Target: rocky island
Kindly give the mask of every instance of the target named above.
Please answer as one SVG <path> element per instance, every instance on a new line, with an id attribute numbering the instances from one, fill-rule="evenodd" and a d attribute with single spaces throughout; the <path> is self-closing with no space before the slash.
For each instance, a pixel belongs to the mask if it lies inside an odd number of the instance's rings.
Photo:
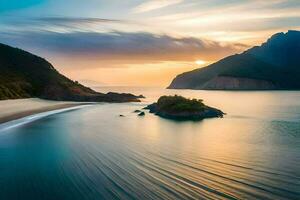
<path id="1" fill-rule="evenodd" d="M 224 114 L 221 110 L 214 108 L 208 106 L 203 103 L 203 100 L 195 99 L 190 99 L 180 96 L 177 95 L 173 96 L 163 96 L 159 98 L 157 102 L 150 105 L 144 108 L 150 110 L 150 113 L 154 113 L 159 116 L 165 118 L 179 120 L 201 120 L 207 118 L 223 117 Z"/>

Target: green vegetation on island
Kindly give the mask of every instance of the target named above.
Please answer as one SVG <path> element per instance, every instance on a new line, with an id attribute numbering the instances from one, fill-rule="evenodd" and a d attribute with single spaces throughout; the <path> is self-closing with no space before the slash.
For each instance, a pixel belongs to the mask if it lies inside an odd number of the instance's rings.
<path id="1" fill-rule="evenodd" d="M 208 106 L 203 103 L 203 100 L 195 99 L 189 99 L 181 96 L 175 95 L 173 96 L 163 96 L 159 98 L 157 102 L 147 106 L 148 107 L 144 108 L 150 110 L 150 113 L 154 113 L 157 115 L 165 118 L 183 120 L 199 120 L 207 118 L 222 117 L 223 117 L 224 113 L 220 110 Z"/>

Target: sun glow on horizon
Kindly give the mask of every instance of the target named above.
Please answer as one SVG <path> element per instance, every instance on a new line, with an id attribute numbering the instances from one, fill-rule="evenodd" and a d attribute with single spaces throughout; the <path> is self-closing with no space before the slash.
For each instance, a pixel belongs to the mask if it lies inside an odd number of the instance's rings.
<path id="1" fill-rule="evenodd" d="M 120 1 L 90 0 L 88 4 L 83 0 L 29 0 L 25 1 L 15 0 L 0 0 L 0 43 L 26 50 L 36 55 L 43 57 L 62 73 L 74 80 L 84 80 L 90 84 L 104 83 L 108 85 L 123 85 L 168 86 L 173 79 L 179 74 L 199 68 L 203 68 L 228 56 L 240 53 L 254 46 L 259 46 L 276 33 L 292 30 L 300 30 L 300 0 L 275 0 L 271 1 L 245 0 L 216 0 L 212 1 L 190 0 L 134 0 Z"/>
<path id="2" fill-rule="evenodd" d="M 197 60 L 194 62 L 198 65 L 203 65 L 207 63 L 206 61 L 202 60 Z"/>

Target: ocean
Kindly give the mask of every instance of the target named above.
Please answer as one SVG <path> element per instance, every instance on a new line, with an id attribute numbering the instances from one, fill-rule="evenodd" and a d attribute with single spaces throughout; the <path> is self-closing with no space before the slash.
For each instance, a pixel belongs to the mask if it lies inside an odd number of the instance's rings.
<path id="1" fill-rule="evenodd" d="M 100 87 L 97 91 L 131 92 L 138 95 L 142 94 L 147 97 L 140 103 L 127 103 L 115 104 L 103 103 L 46 115 L 13 128 L 0 130 L 0 199 L 89 199 L 138 199 L 267 199 L 300 199 L 300 91 L 218 91 L 168 90 L 160 88 L 128 87 Z M 206 119 L 201 121 L 174 121 L 161 118 L 146 111 L 146 116 L 138 116 L 133 111 L 156 101 L 160 95 L 181 94 L 186 97 L 203 99 L 205 104 L 221 109 L 227 115 L 223 118 Z"/>

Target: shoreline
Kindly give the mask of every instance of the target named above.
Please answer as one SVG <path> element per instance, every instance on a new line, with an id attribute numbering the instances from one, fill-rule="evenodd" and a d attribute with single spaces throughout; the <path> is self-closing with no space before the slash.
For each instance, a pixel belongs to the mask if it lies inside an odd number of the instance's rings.
<path id="1" fill-rule="evenodd" d="M 57 109 L 48 111 L 41 112 L 36 114 L 29 115 L 24 117 L 13 120 L 0 124 L 0 135 L 1 135 L 3 131 L 21 126 L 26 124 L 31 123 L 42 118 L 52 115 L 60 113 L 78 109 L 88 106 L 91 106 L 91 104 L 85 104 L 83 105 L 73 106 L 66 108 Z"/>
<path id="2" fill-rule="evenodd" d="M 75 107 L 83 105 L 89 105 L 94 103 L 76 102 L 51 101 L 33 98 L 32 99 L 28 99 L 8 100 L 0 101 L 0 125 L 11 121 L 20 119 L 28 116 L 46 112 L 69 108 Z"/>

